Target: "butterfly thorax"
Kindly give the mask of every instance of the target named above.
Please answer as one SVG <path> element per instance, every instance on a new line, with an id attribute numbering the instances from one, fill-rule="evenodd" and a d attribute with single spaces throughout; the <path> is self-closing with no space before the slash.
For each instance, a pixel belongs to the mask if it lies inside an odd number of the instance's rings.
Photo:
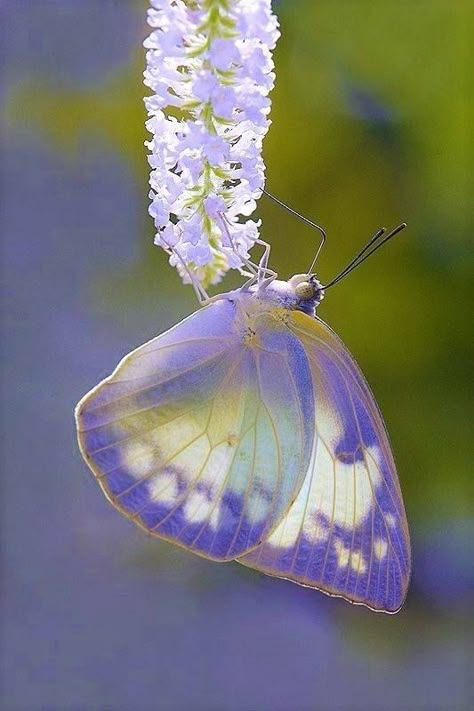
<path id="1" fill-rule="evenodd" d="M 315 316 L 316 308 L 324 297 L 324 290 L 321 284 L 314 275 L 298 274 L 286 281 L 276 280 L 265 286 L 255 286 L 250 291 L 251 299 L 254 303 L 253 308 L 257 310 L 267 311 L 275 307 L 287 310 L 299 310 L 311 316 Z"/>
<path id="2" fill-rule="evenodd" d="M 249 345 L 253 345 L 262 326 L 268 328 L 265 317 L 269 315 L 277 321 L 288 322 L 291 311 L 302 311 L 310 316 L 314 316 L 318 305 L 324 296 L 324 291 L 319 281 L 313 275 L 301 274 L 293 276 L 289 281 L 274 280 L 269 284 L 252 287 L 248 290 L 242 289 L 231 292 L 226 296 L 236 304 L 239 313 L 235 323 L 238 331 L 244 334 L 244 341 Z"/>

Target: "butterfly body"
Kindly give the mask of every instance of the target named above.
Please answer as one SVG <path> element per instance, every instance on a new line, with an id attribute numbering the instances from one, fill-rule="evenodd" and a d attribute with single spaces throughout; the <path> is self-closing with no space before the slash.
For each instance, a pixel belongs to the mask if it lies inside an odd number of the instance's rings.
<path id="1" fill-rule="evenodd" d="M 215 561 L 237 560 L 246 565 L 381 611 L 398 611 L 405 597 L 411 567 L 407 524 L 389 442 L 378 408 L 358 367 L 337 336 L 313 314 L 325 292 L 315 278 L 299 274 L 286 282 L 277 280 L 229 292 L 124 358 L 110 377 L 83 398 L 75 410 L 81 450 L 110 502 L 149 533 L 172 541 Z"/>

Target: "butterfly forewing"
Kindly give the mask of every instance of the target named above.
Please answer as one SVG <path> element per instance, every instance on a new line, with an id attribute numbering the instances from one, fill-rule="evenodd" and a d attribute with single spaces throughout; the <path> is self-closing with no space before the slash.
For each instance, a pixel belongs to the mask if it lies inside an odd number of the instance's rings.
<path id="1" fill-rule="evenodd" d="M 304 348 L 312 377 L 315 407 L 315 426 L 311 459 L 303 486 L 285 518 L 262 545 L 242 558 L 240 562 L 268 573 L 289 579 L 368 606 L 374 609 L 392 612 L 400 608 L 405 598 L 410 572 L 410 551 L 407 523 L 396 472 L 385 428 L 372 394 L 354 360 L 334 333 L 320 319 L 312 319 L 301 312 L 292 312 L 288 319 L 288 327 Z M 299 389 L 306 387 L 295 374 Z"/>
<path id="2" fill-rule="evenodd" d="M 300 490 L 310 460 L 314 407 L 309 366 L 299 339 L 267 315 L 259 319 L 263 337 L 256 347 L 251 333 L 244 332 L 236 304 L 225 299 L 203 309 L 126 357 L 111 376 L 82 400 L 76 412 L 81 450 L 111 503 L 151 534 L 167 538 L 210 558 L 224 560 L 239 556 L 255 547 L 276 528 Z M 294 373 L 307 387 L 298 387 Z"/>

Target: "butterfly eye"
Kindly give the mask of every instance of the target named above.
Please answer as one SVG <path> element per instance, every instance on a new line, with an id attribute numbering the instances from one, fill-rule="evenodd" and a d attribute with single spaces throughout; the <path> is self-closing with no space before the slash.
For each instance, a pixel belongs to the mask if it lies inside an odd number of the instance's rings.
<path id="1" fill-rule="evenodd" d="M 315 290 L 314 285 L 307 281 L 300 282 L 295 288 L 295 292 L 296 296 L 300 299 L 305 300 L 313 298 L 315 294 Z"/>

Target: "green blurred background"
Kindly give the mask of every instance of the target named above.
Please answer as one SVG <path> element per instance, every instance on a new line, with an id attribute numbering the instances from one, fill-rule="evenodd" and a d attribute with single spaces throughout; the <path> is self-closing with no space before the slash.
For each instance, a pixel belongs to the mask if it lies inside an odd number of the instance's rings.
<path id="1" fill-rule="evenodd" d="M 317 266 L 321 279 L 329 280 L 377 228 L 407 221 L 409 228 L 327 296 L 319 311 L 355 354 L 378 399 L 391 436 L 412 533 L 414 556 L 413 582 L 406 607 L 395 617 L 381 616 L 247 570 L 237 564 L 216 566 L 164 543 L 149 540 L 108 506 L 77 453 L 71 411 L 82 394 L 109 372 L 123 354 L 196 308 L 195 299 L 153 244 L 153 224 L 149 217 L 142 75 L 146 3 L 141 0 L 4 0 L 0 9 L 3 30 L 1 103 L 3 131 L 0 228 L 2 232 L 4 287 L 4 385 L 2 514 L 4 584 L 2 639 L 4 709 L 337 709 L 472 709 L 471 636 L 474 522 L 469 454 L 471 387 L 472 210 L 468 209 L 469 128 L 472 122 L 469 50 L 474 12 L 470 2 L 441 0 L 297 0 L 274 3 L 283 32 L 275 53 L 277 81 L 273 96 L 272 125 L 265 142 L 268 189 L 328 230 L 328 241 Z M 317 235 L 264 198 L 259 206 L 263 238 L 272 243 L 272 266 L 283 278 L 308 268 Z M 240 282 L 234 274 L 220 286 L 229 289 Z"/>

